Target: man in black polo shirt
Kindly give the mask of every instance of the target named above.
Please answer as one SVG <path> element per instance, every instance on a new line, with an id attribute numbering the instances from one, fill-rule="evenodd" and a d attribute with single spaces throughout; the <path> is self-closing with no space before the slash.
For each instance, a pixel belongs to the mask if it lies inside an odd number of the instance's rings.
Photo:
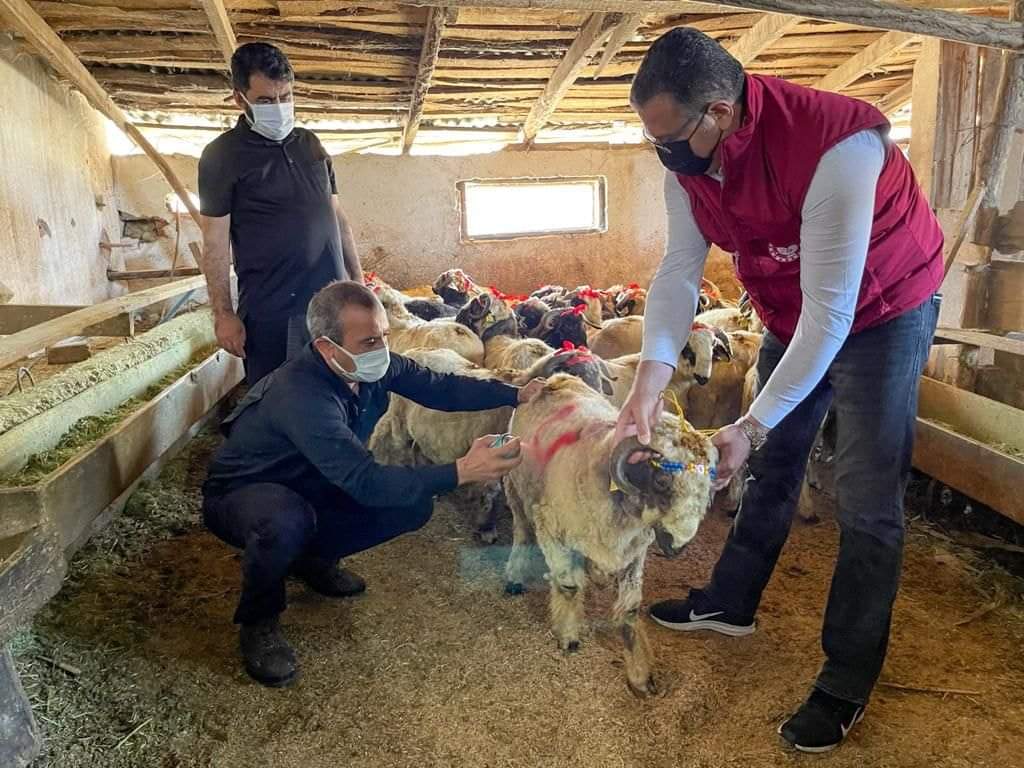
<path id="1" fill-rule="evenodd" d="M 544 384 L 536 379 L 520 389 L 500 382 L 432 372 L 397 354 L 390 356 L 386 343 L 388 324 L 385 311 L 373 293 L 361 283 L 344 281 L 325 286 L 308 304 L 308 325 L 313 341 L 253 387 L 222 426 L 228 437 L 213 457 L 204 489 L 204 521 L 223 540 L 244 550 L 242 592 L 234 618 L 240 626 L 240 647 L 247 671 L 259 682 L 273 686 L 288 685 L 298 673 L 294 653 L 279 630 L 278 616 L 285 608 L 285 579 L 289 572 L 323 595 L 342 597 L 362 592 L 364 580 L 339 566 L 339 559 L 422 527 L 431 518 L 434 496 L 466 483 L 496 481 L 520 462 L 517 438 L 494 446 L 496 435 L 480 436 L 466 456 L 449 465 L 400 467 L 377 464 L 364 445 L 387 407 L 392 392 L 439 411 L 471 411 L 513 406 L 533 398 Z"/>
<path id="2" fill-rule="evenodd" d="M 336 182 L 330 158 L 313 132 L 294 126 L 293 71 L 282 51 L 267 43 L 249 43 L 236 49 L 231 64 L 234 101 L 243 112 L 235 126 L 206 146 L 199 164 L 199 188 L 204 244 L 203 266 L 214 312 L 216 337 L 222 349 L 245 359 L 246 379 L 250 386 L 284 362 L 288 354 L 308 342 L 304 313 L 312 294 L 332 280 L 363 277 L 352 233 L 338 201 Z M 232 249 L 239 288 L 237 315 L 232 306 L 229 275 Z"/>

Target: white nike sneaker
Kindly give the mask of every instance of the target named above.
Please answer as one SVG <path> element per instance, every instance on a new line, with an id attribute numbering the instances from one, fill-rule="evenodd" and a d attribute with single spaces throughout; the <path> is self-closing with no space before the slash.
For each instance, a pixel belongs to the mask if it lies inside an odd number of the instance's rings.
<path id="1" fill-rule="evenodd" d="M 746 618 L 722 610 L 717 611 L 696 602 L 691 598 L 683 600 L 666 600 L 653 604 L 649 609 L 649 615 L 657 624 L 676 631 L 689 631 L 708 630 L 732 637 L 738 637 L 750 635 L 756 630 L 756 624 L 752 617 Z"/>

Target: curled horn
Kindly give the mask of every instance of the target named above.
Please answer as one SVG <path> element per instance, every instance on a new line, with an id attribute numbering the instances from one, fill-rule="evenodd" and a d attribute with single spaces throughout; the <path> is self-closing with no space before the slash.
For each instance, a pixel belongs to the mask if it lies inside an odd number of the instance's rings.
<path id="1" fill-rule="evenodd" d="M 652 491 L 666 491 L 671 487 L 672 481 L 671 477 L 667 472 L 653 467 L 649 461 L 643 461 L 633 464 L 629 463 L 628 458 L 638 452 L 645 452 L 659 456 L 658 452 L 643 444 L 634 436 L 624 439 L 613 451 L 610 464 L 611 479 L 619 489 L 628 496 L 636 497 Z"/>
<path id="2" fill-rule="evenodd" d="M 731 341 L 727 333 L 720 328 L 714 326 L 713 330 L 715 339 L 713 358 L 718 360 L 729 361 L 732 359 L 732 350 Z"/>
<path id="3" fill-rule="evenodd" d="M 642 445 L 637 438 L 633 436 L 625 439 L 618 444 L 613 451 L 610 466 L 611 478 L 614 484 L 624 493 L 629 496 L 639 496 L 643 492 L 633 482 L 628 475 L 631 466 L 628 462 L 629 457 L 637 452 L 649 449 Z"/>

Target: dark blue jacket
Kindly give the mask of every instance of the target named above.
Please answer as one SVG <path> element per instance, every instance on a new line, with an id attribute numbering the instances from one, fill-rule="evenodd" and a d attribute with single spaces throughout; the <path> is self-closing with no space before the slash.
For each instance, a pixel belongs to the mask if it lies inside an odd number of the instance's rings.
<path id="1" fill-rule="evenodd" d="M 221 495 L 247 484 L 276 482 L 305 495 L 323 488 L 325 480 L 365 507 L 405 506 L 424 496 L 445 492 L 458 486 L 455 464 L 410 467 L 388 466 L 377 463 L 365 445 L 375 425 L 387 410 L 391 391 L 426 407 L 444 411 L 474 411 L 516 405 L 519 390 L 502 382 L 435 373 L 398 354 L 392 354 L 389 370 L 379 382 L 359 385 L 358 396 L 330 369 L 311 343 L 299 355 L 256 383 L 221 426 L 227 438 L 212 459 L 204 491 L 208 495 Z"/>

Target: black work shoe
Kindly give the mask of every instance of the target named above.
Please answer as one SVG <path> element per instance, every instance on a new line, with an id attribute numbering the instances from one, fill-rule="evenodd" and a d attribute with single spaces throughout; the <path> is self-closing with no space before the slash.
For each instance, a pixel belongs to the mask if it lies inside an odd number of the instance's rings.
<path id="1" fill-rule="evenodd" d="M 855 725 L 861 721 L 865 711 L 863 706 L 833 696 L 816 688 L 800 709 L 779 727 L 778 733 L 788 744 L 800 751 L 810 753 L 821 753 L 830 751 L 840 745 Z"/>
<path id="2" fill-rule="evenodd" d="M 649 615 L 657 624 L 676 631 L 689 631 L 708 630 L 732 637 L 738 637 L 753 634 L 756 626 L 752 617 L 744 617 L 704 605 L 703 601 L 691 595 L 688 599 L 665 600 L 654 604 L 649 608 Z"/>
<path id="3" fill-rule="evenodd" d="M 323 595 L 333 597 L 347 597 L 359 594 L 366 590 L 366 583 L 364 579 L 351 571 L 343 568 L 337 563 L 315 558 L 304 558 L 295 564 L 291 572 L 308 585 L 313 590 Z"/>
<path id="4" fill-rule="evenodd" d="M 239 635 L 240 650 L 243 658 L 246 670 L 251 677 L 266 686 L 279 687 L 290 685 L 298 676 L 298 664 L 293 650 L 281 632 L 277 617 L 260 622 L 241 625 Z"/>

